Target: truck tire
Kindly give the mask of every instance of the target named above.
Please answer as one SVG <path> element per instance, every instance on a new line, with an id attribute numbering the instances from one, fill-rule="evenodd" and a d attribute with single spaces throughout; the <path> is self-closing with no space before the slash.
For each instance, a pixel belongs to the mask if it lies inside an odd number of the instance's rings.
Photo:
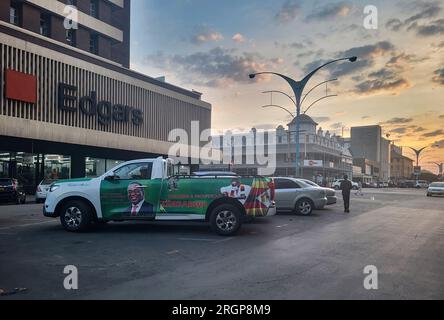
<path id="1" fill-rule="evenodd" d="M 241 218 L 241 214 L 238 208 L 233 205 L 229 204 L 225 204 L 217 207 L 211 212 L 210 217 L 210 224 L 212 231 L 220 235 L 225 236 L 231 236 L 237 233 L 241 226 L 242 222 Z"/>
<path id="2" fill-rule="evenodd" d="M 72 232 L 83 232 L 89 230 L 93 226 L 94 222 L 94 215 L 93 211 L 90 207 L 85 201 L 79 200 L 71 200 L 66 203 L 63 206 L 60 213 L 60 217 L 61 223 L 65 230 Z"/>
<path id="3" fill-rule="evenodd" d="M 297 214 L 306 216 L 311 215 L 314 208 L 314 202 L 307 198 L 303 198 L 298 200 L 295 206 L 295 213 Z"/>

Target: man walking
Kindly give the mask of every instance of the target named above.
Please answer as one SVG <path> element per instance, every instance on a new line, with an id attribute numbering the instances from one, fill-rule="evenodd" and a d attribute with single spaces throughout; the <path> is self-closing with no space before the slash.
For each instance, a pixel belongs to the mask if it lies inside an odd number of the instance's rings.
<path id="1" fill-rule="evenodd" d="M 342 193 L 344 204 L 344 212 L 348 213 L 350 212 L 349 207 L 350 209 L 350 197 L 353 186 L 350 180 L 348 180 L 348 176 L 346 175 L 344 175 L 344 180 L 341 182 L 340 187 L 341 191 L 342 189 Z"/>

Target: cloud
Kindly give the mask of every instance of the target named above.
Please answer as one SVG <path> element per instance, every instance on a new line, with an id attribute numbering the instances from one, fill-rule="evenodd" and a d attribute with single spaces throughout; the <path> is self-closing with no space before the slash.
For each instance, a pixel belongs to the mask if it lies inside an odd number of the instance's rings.
<path id="1" fill-rule="evenodd" d="M 412 30 L 416 30 L 418 35 L 431 35 L 439 33 L 439 25 L 440 23 L 438 19 L 433 22 L 428 24 L 418 24 L 422 21 L 426 21 L 430 19 L 438 16 L 442 10 L 441 5 L 436 1 L 431 2 L 423 1 L 417 1 L 413 4 L 415 5 L 415 10 L 419 8 L 419 12 L 413 15 L 402 21 L 398 18 L 393 18 L 388 20 L 385 25 L 386 28 L 393 31 L 399 31 L 406 26 L 408 31 Z"/>
<path id="2" fill-rule="evenodd" d="M 257 53 L 245 52 L 237 54 L 235 49 L 226 49 L 219 47 L 207 51 L 203 51 L 185 55 L 166 55 L 162 53 L 158 53 L 154 55 L 148 55 L 143 62 L 152 66 L 170 71 L 181 76 L 183 83 L 190 82 L 197 85 L 213 87 L 225 87 L 237 82 L 251 82 L 252 80 L 248 78 L 248 73 L 269 69 L 276 67 L 274 63 Z M 255 81 L 260 81 L 266 78 L 256 77 Z"/>
<path id="3" fill-rule="evenodd" d="M 444 119 L 444 115 L 440 115 L 439 117 L 440 119 Z"/>
<path id="4" fill-rule="evenodd" d="M 404 124 L 409 123 L 413 121 L 413 118 L 407 118 L 395 117 L 381 123 L 382 124 L 396 124 L 396 125 L 400 124 Z"/>
<path id="5" fill-rule="evenodd" d="M 351 4 L 344 2 L 340 2 L 336 3 L 330 3 L 316 10 L 305 18 L 308 20 L 329 19 L 333 18 L 338 17 L 344 17 L 348 15 L 352 8 Z"/>
<path id="6" fill-rule="evenodd" d="M 388 92 L 392 94 L 397 94 L 404 89 L 410 88 L 411 86 L 410 82 L 403 78 L 398 78 L 400 79 L 390 80 L 380 79 L 368 80 L 359 84 L 354 88 L 356 88 L 355 92 L 359 94 L 363 94 L 365 95 L 381 93 Z"/>
<path id="7" fill-rule="evenodd" d="M 282 24 L 286 24 L 294 20 L 296 17 L 298 13 L 300 6 L 297 0 L 287 0 L 284 4 L 276 14 L 275 16 L 275 20 Z"/>
<path id="8" fill-rule="evenodd" d="M 438 130 L 434 130 L 436 131 L 426 133 L 421 136 L 428 138 L 431 137 L 441 136 L 439 135 L 444 135 L 444 130 L 440 129 Z"/>
<path id="9" fill-rule="evenodd" d="M 245 42 L 245 38 L 242 34 L 238 33 L 236 33 L 232 38 L 232 40 L 239 43 L 244 42 Z"/>
<path id="10" fill-rule="evenodd" d="M 421 132 L 426 131 L 426 129 L 422 127 L 416 127 L 418 128 L 414 129 L 414 132 Z"/>
<path id="11" fill-rule="evenodd" d="M 326 116 L 321 116 L 317 117 L 312 117 L 312 119 L 316 122 L 321 123 L 331 121 L 331 118 Z"/>
<path id="12" fill-rule="evenodd" d="M 399 31 L 403 25 L 402 21 L 400 19 L 394 18 L 389 20 L 388 20 L 385 26 L 386 28 L 391 30 L 394 31 Z"/>
<path id="13" fill-rule="evenodd" d="M 208 30 L 201 30 L 201 31 L 192 36 L 191 41 L 196 44 L 199 44 L 207 42 L 215 42 L 223 40 L 224 38 L 222 34 L 216 31 Z"/>
<path id="14" fill-rule="evenodd" d="M 421 25 L 417 23 L 416 22 L 409 26 L 407 30 L 409 31 L 411 30 L 415 30 L 417 35 L 420 36 L 431 36 L 444 34 L 444 19 L 439 19 L 431 22 L 427 24 L 423 24 Z"/>
<path id="15" fill-rule="evenodd" d="M 432 147 L 435 148 L 440 149 L 444 149 L 444 139 L 442 140 L 440 140 L 433 143 Z"/>
<path id="16" fill-rule="evenodd" d="M 395 47 L 390 41 L 381 41 L 374 44 L 351 48 L 345 51 L 336 53 L 336 57 L 346 57 L 357 56 L 358 60 L 353 63 L 348 62 L 334 63 L 325 68 L 330 71 L 332 77 L 340 77 L 344 75 L 351 74 L 357 71 L 370 67 L 374 65 L 374 60 L 378 57 L 395 53 Z M 327 62 L 327 60 L 318 60 L 308 64 L 304 67 L 304 71 L 308 72 L 321 65 L 322 64 Z"/>
<path id="17" fill-rule="evenodd" d="M 410 17 L 404 21 L 404 24 L 407 25 L 418 21 L 418 20 L 432 18 L 438 15 L 442 9 L 436 2 L 432 2 L 426 3 L 428 2 L 425 2 L 421 3 L 417 3 L 421 6 L 422 10 L 418 13 Z"/>
<path id="18" fill-rule="evenodd" d="M 344 124 L 341 122 L 336 122 L 338 123 L 334 123 L 331 125 L 329 126 L 333 129 L 339 129 L 344 127 Z"/>
<path id="19" fill-rule="evenodd" d="M 444 85 L 444 68 L 440 68 L 442 69 L 435 70 L 434 73 L 436 76 L 435 75 L 432 79 L 432 81 L 441 85 Z"/>
<path id="20" fill-rule="evenodd" d="M 407 128 L 403 127 L 398 127 L 400 128 L 397 128 L 390 130 L 390 132 L 400 134 L 405 134 L 407 132 Z"/>

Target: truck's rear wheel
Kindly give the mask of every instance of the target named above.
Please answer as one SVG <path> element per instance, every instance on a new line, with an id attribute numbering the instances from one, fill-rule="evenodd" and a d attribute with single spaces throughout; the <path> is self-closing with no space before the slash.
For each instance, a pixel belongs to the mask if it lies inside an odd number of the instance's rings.
<path id="1" fill-rule="evenodd" d="M 225 204 L 217 207 L 213 210 L 210 216 L 210 221 L 211 229 L 216 233 L 220 235 L 227 236 L 233 235 L 237 233 L 242 223 L 241 219 L 241 215 L 239 209 L 234 206 L 230 204 Z"/>
<path id="2" fill-rule="evenodd" d="M 62 226 L 69 232 L 82 232 L 87 230 L 92 227 L 94 221 L 93 216 L 92 210 L 88 204 L 81 200 L 70 200 L 63 206 L 61 211 L 60 218 Z"/>

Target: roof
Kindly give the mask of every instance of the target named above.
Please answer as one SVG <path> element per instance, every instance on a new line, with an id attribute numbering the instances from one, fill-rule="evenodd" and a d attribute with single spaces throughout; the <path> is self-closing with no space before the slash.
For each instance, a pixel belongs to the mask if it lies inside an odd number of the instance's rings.
<path id="1" fill-rule="evenodd" d="M 309 116 L 305 114 L 301 114 L 299 117 L 295 117 L 288 125 L 291 125 L 296 124 L 296 119 L 299 118 L 300 118 L 300 123 L 306 123 L 311 124 L 317 126 L 318 124 Z"/>

